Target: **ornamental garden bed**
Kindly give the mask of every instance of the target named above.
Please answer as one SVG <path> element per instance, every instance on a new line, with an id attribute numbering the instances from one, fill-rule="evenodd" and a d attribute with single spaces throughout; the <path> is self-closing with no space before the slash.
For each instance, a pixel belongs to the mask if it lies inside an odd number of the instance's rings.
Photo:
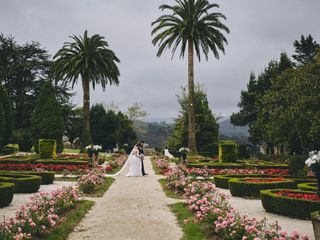
<path id="1" fill-rule="evenodd" d="M 48 171 L 61 172 L 65 171 L 72 172 L 80 173 L 88 169 L 88 165 L 77 165 L 53 164 L 45 164 L 40 163 L 36 164 L 0 164 L 0 170 L 4 170 L 23 171 L 27 171 L 39 169 L 47 170 Z"/>
<path id="2" fill-rule="evenodd" d="M 31 175 L 40 176 L 42 179 L 41 185 L 43 185 L 52 184 L 54 180 L 55 176 L 55 173 L 53 172 L 49 172 L 31 171 L 9 171 L 1 170 L 0 172 L 0 176 L 2 174 L 18 174 Z"/>
<path id="3" fill-rule="evenodd" d="M 229 189 L 229 180 L 233 178 L 265 178 L 280 177 L 276 175 L 257 174 L 232 174 L 230 175 L 215 175 L 214 178 L 214 182 L 216 187 L 225 189 Z"/>
<path id="4" fill-rule="evenodd" d="M 32 175 L 16 174 L 0 174 L 0 182 L 9 182 L 14 183 L 15 187 L 15 193 L 33 193 L 38 191 L 40 187 L 42 180 L 43 179 L 39 176 Z"/>
<path id="5" fill-rule="evenodd" d="M 229 180 L 229 186 L 230 192 L 233 196 L 242 197 L 255 198 L 259 198 L 260 196 L 260 190 L 268 189 L 272 189 L 283 188 L 292 189 L 296 188 L 297 184 L 292 180 L 281 178 L 233 178 Z"/>
<path id="6" fill-rule="evenodd" d="M 316 182 L 313 182 L 309 183 L 302 183 L 298 184 L 298 188 L 305 191 L 316 191 L 314 192 L 318 191 L 318 186 Z"/>
<path id="7" fill-rule="evenodd" d="M 187 163 L 187 167 L 190 168 L 201 168 L 206 166 L 207 167 L 211 169 L 213 168 L 218 169 L 224 169 L 228 168 L 229 169 L 244 168 L 244 165 L 242 164 L 232 163 L 228 163 L 210 162 L 198 162 L 196 163 Z"/>
<path id="8" fill-rule="evenodd" d="M 262 204 L 264 208 L 267 212 L 270 212 L 291 217 L 302 219 L 310 219 L 311 213 L 320 209 L 320 198 L 315 192 L 290 189 L 269 189 L 267 190 L 261 190 L 261 196 Z"/>
<path id="9" fill-rule="evenodd" d="M 14 193 L 15 189 L 14 191 L 15 186 L 14 183 L 6 182 L 0 182 L 0 207 L 3 207 L 9 205 L 12 201 Z"/>

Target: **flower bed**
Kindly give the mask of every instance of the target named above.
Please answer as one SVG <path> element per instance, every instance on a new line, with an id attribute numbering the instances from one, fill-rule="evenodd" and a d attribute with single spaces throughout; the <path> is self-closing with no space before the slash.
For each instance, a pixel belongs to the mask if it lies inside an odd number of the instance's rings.
<path id="1" fill-rule="evenodd" d="M 69 172 L 82 174 L 85 170 L 89 169 L 87 165 L 61 165 L 43 164 L 39 163 L 37 164 L 0 164 L 0 170 L 5 170 L 24 171 L 35 170 L 40 169 L 49 171 L 60 172 L 66 171 Z"/>
<path id="2" fill-rule="evenodd" d="M 215 175 L 214 178 L 214 182 L 216 187 L 225 189 L 229 189 L 229 180 L 233 178 L 242 178 L 251 177 L 266 178 L 277 177 L 276 175 L 272 175 L 256 174 L 235 174 L 231 175 Z"/>
<path id="3" fill-rule="evenodd" d="M 43 179 L 39 176 L 30 175 L 16 174 L 0 174 L 0 182 L 9 182 L 14 183 L 15 187 L 15 193 L 32 193 L 37 192 L 40 187 L 42 180 Z"/>
<path id="4" fill-rule="evenodd" d="M 310 239 L 306 236 L 302 236 L 298 233 L 294 232 L 290 235 L 285 232 L 281 232 L 281 227 L 276 224 L 269 224 L 264 220 L 258 220 L 254 218 L 250 218 L 246 215 L 242 215 L 237 211 L 231 207 L 226 196 L 217 190 L 212 183 L 204 183 L 194 182 L 186 188 L 184 196 L 187 198 L 187 203 L 190 211 L 193 212 L 193 218 L 186 221 L 188 222 L 193 221 L 204 223 L 204 227 L 213 234 L 218 234 L 219 239 L 230 240 L 259 240 L 263 239 L 284 240 L 305 240 Z"/>
<path id="5" fill-rule="evenodd" d="M 159 170 L 160 174 L 166 174 L 169 170 L 169 163 L 166 159 L 160 158 L 155 161 L 156 165 Z"/>
<path id="6" fill-rule="evenodd" d="M 63 160 L 53 159 L 47 160 L 39 159 L 41 160 L 37 160 L 33 163 L 37 164 L 38 163 L 49 165 L 87 165 L 88 163 L 87 161 L 75 160 Z"/>
<path id="7" fill-rule="evenodd" d="M 90 171 L 85 175 L 82 176 L 77 180 L 79 188 L 80 191 L 85 194 L 92 193 L 95 189 L 96 185 L 100 185 L 104 183 L 105 178 L 104 177 L 104 171 L 103 171 L 99 169 L 95 169 L 91 171 Z"/>
<path id="8" fill-rule="evenodd" d="M 296 183 L 292 180 L 281 178 L 233 178 L 229 180 L 229 186 L 230 192 L 233 196 L 244 197 L 248 197 L 259 198 L 260 196 L 260 190 L 267 189 L 286 188 L 291 189 L 296 188 Z"/>
<path id="9" fill-rule="evenodd" d="M 184 193 L 184 190 L 191 181 L 192 180 L 188 178 L 186 173 L 186 169 L 176 168 L 174 169 L 172 169 L 166 173 L 166 180 L 167 182 L 166 187 L 176 193 L 180 193 L 180 194 Z"/>
<path id="10" fill-rule="evenodd" d="M 302 183 L 298 184 L 298 188 L 305 191 L 318 191 L 318 184 L 315 182 L 311 183 Z"/>
<path id="11" fill-rule="evenodd" d="M 262 205 L 266 211 L 292 217 L 303 219 L 310 219 L 311 212 L 316 211 L 320 209 L 320 198 L 314 192 L 298 190 L 278 189 L 274 189 L 272 190 L 262 190 L 261 195 Z"/>
<path id="12" fill-rule="evenodd" d="M 63 188 L 47 193 L 43 192 L 31 197 L 31 201 L 21 207 L 17 210 L 15 218 L 6 219 L 5 222 L 0 224 L 0 239 L 4 240 L 19 239 L 37 239 L 54 227 L 62 220 L 62 215 L 66 212 L 74 207 L 78 199 L 78 193 L 76 189 L 72 187 L 63 187 Z"/>
<path id="13" fill-rule="evenodd" d="M 14 183 L 4 182 L 0 182 L 0 207 L 3 207 L 9 205 L 12 201 L 14 193 Z"/>
<path id="14" fill-rule="evenodd" d="M 187 169 L 188 175 L 194 178 L 197 177 L 201 177 L 206 178 L 211 177 L 217 175 L 230 175 L 239 174 L 243 175 L 260 174 L 272 175 L 287 176 L 288 174 L 288 170 L 286 169 L 275 169 L 271 168 L 265 169 L 247 169 L 243 168 L 233 169 L 219 169 L 215 168 L 211 169 L 205 166 L 201 168 L 189 168 Z"/>

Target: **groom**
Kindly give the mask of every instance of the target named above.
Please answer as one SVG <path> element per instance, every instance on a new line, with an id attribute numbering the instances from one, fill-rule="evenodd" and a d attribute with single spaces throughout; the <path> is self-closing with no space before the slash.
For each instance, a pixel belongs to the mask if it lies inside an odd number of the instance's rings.
<path id="1" fill-rule="evenodd" d="M 142 162 L 142 167 L 141 171 L 142 169 L 142 175 L 144 176 L 149 174 L 145 173 L 144 166 L 144 151 L 143 147 L 144 145 L 144 141 L 140 141 L 137 145 L 138 146 L 139 154 L 140 156 L 142 153 L 141 164 Z"/>

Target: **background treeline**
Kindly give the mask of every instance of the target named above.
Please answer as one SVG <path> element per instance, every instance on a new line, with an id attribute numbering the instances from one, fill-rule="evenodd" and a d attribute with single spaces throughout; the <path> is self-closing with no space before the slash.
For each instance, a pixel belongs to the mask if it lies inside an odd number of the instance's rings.
<path id="1" fill-rule="evenodd" d="M 295 54 L 291 58 L 285 53 L 281 53 L 279 61 L 271 60 L 264 71 L 257 76 L 252 72 L 246 90 L 241 91 L 241 98 L 238 105 L 239 111 L 231 116 L 231 121 L 234 125 L 241 126 L 249 125 L 250 141 L 254 144 L 266 144 L 268 153 L 273 153 L 282 154 L 286 153 L 293 154 L 303 154 L 311 150 L 320 148 L 320 97 L 319 93 L 320 87 L 320 60 L 319 45 L 310 35 L 306 37 L 302 35 L 300 40 L 294 41 Z"/>

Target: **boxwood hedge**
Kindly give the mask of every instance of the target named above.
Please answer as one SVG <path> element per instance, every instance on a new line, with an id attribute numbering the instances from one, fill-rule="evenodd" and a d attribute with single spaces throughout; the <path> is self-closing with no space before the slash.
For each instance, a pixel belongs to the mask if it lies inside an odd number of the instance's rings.
<path id="1" fill-rule="evenodd" d="M 3 207 L 9 205 L 12 201 L 15 189 L 15 185 L 14 183 L 6 182 L 0 182 L 0 207 Z"/>
<path id="2" fill-rule="evenodd" d="M 37 160 L 33 163 L 51 164 L 60 165 L 87 165 L 87 161 L 83 161 L 73 160 L 74 161 L 68 160 L 46 160 L 40 159 L 42 160 Z"/>
<path id="3" fill-rule="evenodd" d="M 315 201 L 295 198 L 291 198 L 284 196 L 277 195 L 276 192 L 282 191 L 288 189 L 270 189 L 268 190 L 261 190 L 261 198 L 264 209 L 268 212 L 274 213 L 291 217 L 302 219 L 310 219 L 310 215 L 311 213 L 320 209 L 320 201 Z M 304 194 L 308 193 L 314 194 L 314 192 L 310 191 L 294 190 L 290 190 L 291 192 Z"/>
<path id="4" fill-rule="evenodd" d="M 201 168 L 205 166 L 207 166 L 209 168 L 226 169 L 226 168 L 231 169 L 242 168 L 244 167 L 243 164 L 231 163 L 224 163 L 212 162 L 210 163 L 206 162 L 198 162 L 196 163 L 187 163 L 187 167 L 190 168 Z"/>
<path id="5" fill-rule="evenodd" d="M 291 189 L 296 188 L 297 184 L 292 180 L 286 179 L 284 179 L 278 182 L 246 182 L 246 180 L 253 179 L 266 179 L 264 178 L 233 178 L 229 180 L 229 187 L 230 191 L 233 196 L 243 197 L 258 198 L 260 197 L 260 190 L 267 189 L 284 188 Z"/>
<path id="6" fill-rule="evenodd" d="M 302 183 L 298 184 L 298 188 L 305 191 L 318 191 L 318 186 L 316 182 L 311 182 L 313 183 Z"/>
<path id="7" fill-rule="evenodd" d="M 229 189 L 229 180 L 233 178 L 246 178 L 250 177 L 259 178 L 276 177 L 280 177 L 278 176 L 273 175 L 257 174 L 250 174 L 252 175 L 246 174 L 233 174 L 231 175 L 216 175 L 214 176 L 214 180 L 215 186 L 221 188 L 225 189 Z"/>
<path id="8" fill-rule="evenodd" d="M 28 171 L 7 171 L 2 170 L 0 171 L 0 175 L 3 174 L 18 174 L 31 175 L 40 176 L 42 179 L 41 185 L 52 184 L 53 182 L 55 177 L 55 173 L 53 172 L 46 172 Z"/>
<path id="9" fill-rule="evenodd" d="M 0 182 L 10 182 L 15 184 L 15 193 L 32 193 L 37 192 L 40 187 L 42 180 L 43 179 L 39 176 L 32 175 L 16 174 L 11 174 L 7 173 L 9 174 L 0 174 Z"/>

